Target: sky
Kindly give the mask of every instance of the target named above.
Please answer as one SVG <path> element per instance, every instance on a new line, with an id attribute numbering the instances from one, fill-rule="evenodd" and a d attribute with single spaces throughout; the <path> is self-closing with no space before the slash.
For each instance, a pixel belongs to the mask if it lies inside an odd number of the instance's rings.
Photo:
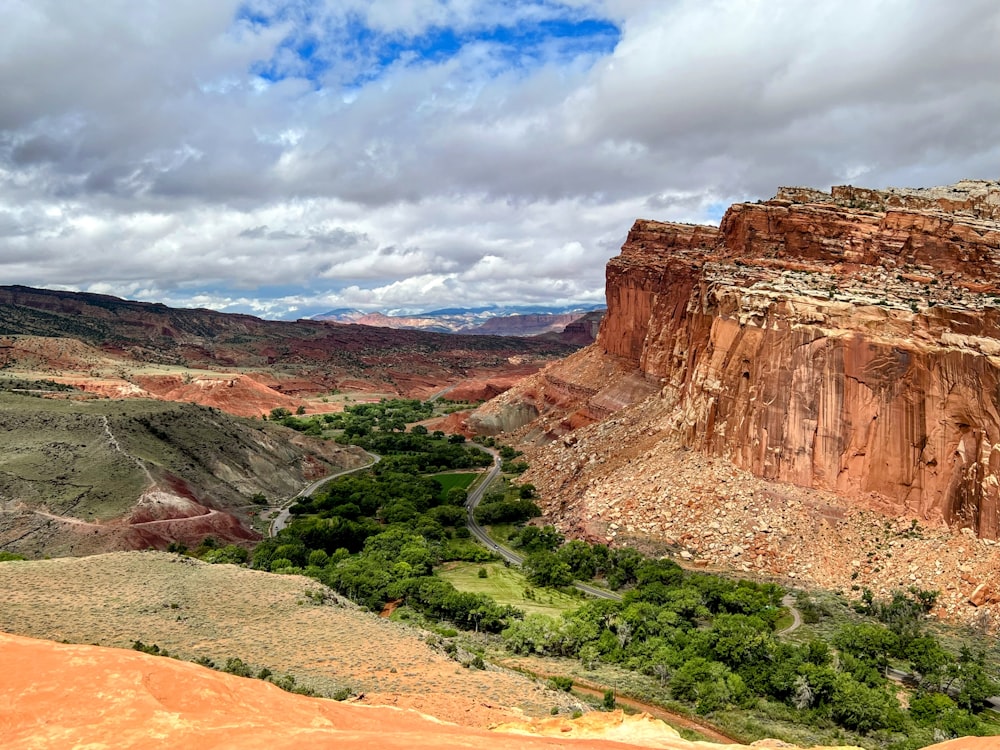
<path id="1" fill-rule="evenodd" d="M 291 320 L 336 308 L 406 312 L 458 306 L 602 302 L 605 265 L 618 251 L 635 218 L 715 224 L 732 202 L 770 198 L 780 185 L 934 186 L 967 179 L 1000 179 L 1000 2 L 989 0 L 534 0 L 0 0 L 0 282 L 95 293 Z"/>

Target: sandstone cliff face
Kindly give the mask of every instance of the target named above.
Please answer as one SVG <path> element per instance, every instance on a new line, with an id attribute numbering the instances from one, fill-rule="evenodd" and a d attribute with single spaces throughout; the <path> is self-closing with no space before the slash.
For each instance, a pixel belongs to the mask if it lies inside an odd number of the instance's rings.
<path id="1" fill-rule="evenodd" d="M 620 254 L 607 268 L 608 311 L 593 350 L 567 360 L 621 375 L 599 378 L 573 377 L 576 394 L 558 384 L 568 368 L 555 365 L 477 418 L 484 424 L 521 410 L 520 428 L 526 422 L 525 403 L 540 414 L 557 414 L 528 434 L 550 439 L 603 418 L 649 393 L 621 386 L 641 381 L 660 393 L 655 408 L 668 415 L 662 440 L 726 459 L 760 477 L 835 493 L 846 501 L 925 521 L 972 529 L 978 536 L 995 540 L 1000 532 L 1000 183 L 965 182 L 951 188 L 878 192 L 843 186 L 827 194 L 800 188 L 782 189 L 773 201 L 732 206 L 718 228 L 636 221 Z"/>
<path id="2" fill-rule="evenodd" d="M 980 535 L 994 539 L 1000 531 L 1000 281 L 1000 184 L 975 185 L 972 189 L 880 193 L 840 187 L 821 199 L 813 192 L 784 190 L 771 202 L 732 206 L 717 233 L 697 227 L 637 222 L 621 253 L 608 267 L 608 314 L 597 343 L 605 353 L 629 360 L 647 375 L 663 379 L 663 398 L 675 404 L 674 425 L 688 447 L 723 456 L 759 476 L 858 497 L 875 494 L 895 512 L 972 528 Z"/>

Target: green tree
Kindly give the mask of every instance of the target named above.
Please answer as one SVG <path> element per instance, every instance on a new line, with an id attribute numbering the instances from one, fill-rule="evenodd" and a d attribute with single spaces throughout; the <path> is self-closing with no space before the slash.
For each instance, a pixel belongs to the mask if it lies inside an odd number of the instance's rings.
<path id="1" fill-rule="evenodd" d="M 899 643 L 897 635 L 886 628 L 873 623 L 861 623 L 856 625 L 845 625 L 834 635 L 834 645 L 841 650 L 854 656 L 876 669 L 883 674 L 888 666 L 889 656 L 898 649 Z"/>
<path id="2" fill-rule="evenodd" d="M 831 707 L 831 716 L 836 722 L 849 729 L 864 733 L 882 729 L 901 729 L 904 724 L 904 718 L 896 698 L 885 690 L 866 686 L 859 683 L 846 674 L 839 674 L 836 679 Z"/>
<path id="3" fill-rule="evenodd" d="M 578 540 L 571 540 L 560 547 L 557 551 L 557 556 L 568 565 L 575 576 L 583 580 L 588 580 L 594 577 L 596 571 L 596 567 L 591 546 L 585 542 Z"/>
<path id="4" fill-rule="evenodd" d="M 546 551 L 538 551 L 530 554 L 525 558 L 522 567 L 528 580 L 536 586 L 558 587 L 569 585 L 573 580 L 573 574 L 568 564 L 562 561 L 556 554 Z"/>
<path id="5" fill-rule="evenodd" d="M 951 655 L 941 647 L 935 638 L 928 636 L 923 636 L 911 640 L 906 648 L 906 655 L 912 666 L 921 677 L 921 684 L 929 687 L 940 684 L 945 666 L 952 661 Z"/>
<path id="6" fill-rule="evenodd" d="M 214 564 L 232 564 L 241 565 L 246 563 L 249 558 L 249 552 L 244 548 L 234 545 L 227 545 L 221 548 L 211 549 L 204 553 L 201 558 L 203 561 Z"/>
<path id="7" fill-rule="evenodd" d="M 525 526 L 511 541 L 514 546 L 528 552 L 553 551 L 563 543 L 563 537 L 550 524 L 542 527 L 532 526 Z M 515 502 L 531 502 L 529 501 L 511 501 Z"/>
<path id="8" fill-rule="evenodd" d="M 329 560 L 329 556 L 325 550 L 321 549 L 317 549 L 310 552 L 306 563 L 310 566 L 323 568 Z"/>

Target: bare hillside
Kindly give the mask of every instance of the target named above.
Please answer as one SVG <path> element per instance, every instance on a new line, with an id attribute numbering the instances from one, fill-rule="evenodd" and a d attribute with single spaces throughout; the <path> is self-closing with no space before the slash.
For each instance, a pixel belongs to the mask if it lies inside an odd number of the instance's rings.
<path id="1" fill-rule="evenodd" d="M 259 538 L 250 526 L 250 515 L 261 510 L 251 499 L 259 493 L 272 500 L 291 496 L 311 480 L 363 462 L 362 452 L 331 443 L 311 440 L 278 425 L 232 417 L 217 410 L 193 405 L 144 400 L 78 402 L 0 393 L 0 528 L 0 548 L 32 556 L 93 553 L 117 549 L 165 548 L 172 540 L 193 544 L 210 535 L 221 541 L 245 542 Z"/>

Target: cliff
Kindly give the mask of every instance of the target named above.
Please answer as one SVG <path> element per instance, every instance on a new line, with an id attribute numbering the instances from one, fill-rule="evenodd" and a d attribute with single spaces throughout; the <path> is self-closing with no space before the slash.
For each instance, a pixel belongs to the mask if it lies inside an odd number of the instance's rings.
<path id="1" fill-rule="evenodd" d="M 953 200 L 940 188 L 934 203 L 922 196 L 916 208 L 892 206 L 897 195 L 836 188 L 829 201 L 797 203 L 786 198 L 731 207 L 715 237 L 699 228 L 638 222 L 608 272 L 609 313 L 597 343 L 605 353 L 626 358 L 647 375 L 664 380 L 663 397 L 676 403 L 676 425 L 686 446 L 725 457 L 760 477 L 833 491 L 844 496 L 878 495 L 897 513 L 973 528 L 979 535 L 995 539 L 1000 529 L 1000 365 L 1000 224 L 992 216 L 1000 206 L 1000 185 L 994 185 L 981 203 L 991 211 L 968 210 L 964 191 Z"/>
<path id="2" fill-rule="evenodd" d="M 475 335 L 532 336 L 538 335 L 561 332 L 570 324 L 582 318 L 586 313 L 569 313 L 559 314 L 530 314 L 503 316 L 494 317 L 477 326 L 461 331 Z"/>
<path id="3" fill-rule="evenodd" d="M 801 188 L 783 188 L 772 201 L 731 206 L 718 229 L 638 220 L 607 270 L 607 311 L 596 344 L 501 397 L 469 423 L 481 431 L 520 430 L 521 439 L 543 443 L 560 438 L 543 460 L 568 464 L 578 428 L 593 425 L 629 457 L 681 450 L 719 458 L 762 479 L 825 492 L 840 516 L 857 506 L 926 524 L 968 529 L 983 539 L 997 539 L 1000 526 L 1000 182 L 965 182 L 946 188 L 879 191 L 840 186 L 827 193 Z M 614 477 L 614 459 L 599 452 L 546 482 L 566 507 L 597 486 L 576 484 L 572 472 Z M 641 401 L 645 421 L 638 448 L 625 444 L 616 413 Z M 590 431 L 586 440 L 597 446 L 597 432 Z"/>

